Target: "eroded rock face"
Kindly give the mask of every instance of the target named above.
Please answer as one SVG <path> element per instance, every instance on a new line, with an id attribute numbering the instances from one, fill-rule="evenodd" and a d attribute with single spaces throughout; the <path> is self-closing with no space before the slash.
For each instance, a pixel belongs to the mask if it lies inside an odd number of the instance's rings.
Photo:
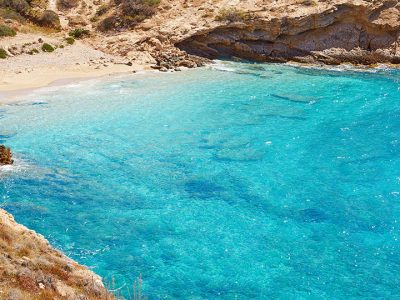
<path id="1" fill-rule="evenodd" d="M 223 24 L 193 35 L 180 41 L 175 45 L 191 54 L 214 59 L 220 57 L 236 57 L 259 61 L 287 61 L 312 62 L 319 61 L 330 64 L 337 64 L 343 62 L 349 62 L 359 64 L 371 64 L 380 62 L 399 63 L 400 59 L 399 39 L 400 31 L 400 2 L 390 0 L 386 1 L 364 2 L 357 4 L 352 2 L 338 4 L 321 11 L 301 16 L 258 17 L 256 13 L 247 21 Z"/>
<path id="2" fill-rule="evenodd" d="M 0 146 L 0 165 L 8 165 L 13 164 L 12 154 L 11 149 L 6 147 L 7 146 L 1 145 Z"/>

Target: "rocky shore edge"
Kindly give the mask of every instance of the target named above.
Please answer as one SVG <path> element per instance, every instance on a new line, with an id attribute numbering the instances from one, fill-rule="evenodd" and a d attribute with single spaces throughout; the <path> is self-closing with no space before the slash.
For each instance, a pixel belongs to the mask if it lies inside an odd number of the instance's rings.
<path id="1" fill-rule="evenodd" d="M 15 221 L 13 216 L 4 210 L 0 208 L 0 299 L 18 300 L 41 299 L 79 299 L 83 300 L 102 299 L 115 299 L 113 295 L 105 288 L 100 277 L 85 267 L 80 265 L 59 251 L 54 249 L 43 236 L 19 224 Z"/>

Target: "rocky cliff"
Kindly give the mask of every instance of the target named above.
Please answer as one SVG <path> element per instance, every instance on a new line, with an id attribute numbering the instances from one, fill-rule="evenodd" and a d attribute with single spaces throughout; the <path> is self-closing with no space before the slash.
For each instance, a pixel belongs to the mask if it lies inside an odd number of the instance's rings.
<path id="1" fill-rule="evenodd" d="M 390 0 L 386 1 L 321 1 L 298 3 L 287 7 L 277 6 L 268 6 L 260 7 L 261 11 L 251 11 L 243 10 L 244 14 L 241 20 L 239 13 L 233 10 L 220 25 L 215 24 L 209 28 L 201 30 L 178 41 L 176 45 L 189 53 L 210 58 L 225 57 L 236 57 L 259 61 L 285 61 L 312 62 L 319 61 L 329 64 L 338 64 L 342 62 L 349 62 L 357 64 L 372 64 L 380 62 L 384 62 L 396 64 L 400 63 L 400 50 L 398 46 L 400 29 L 400 2 Z"/>
<path id="2" fill-rule="evenodd" d="M 342 62 L 349 62 L 357 64 L 372 64 L 380 62 L 398 64 L 400 60 L 399 40 L 400 30 L 400 2 L 396 0 L 251 0 L 244 1 L 232 0 L 78 0 L 71 1 L 62 0 L 43 0 L 47 5 L 48 10 L 53 9 L 58 14 L 63 32 L 83 27 L 90 31 L 90 35 L 84 39 L 87 44 L 108 54 L 130 60 L 140 64 L 155 64 L 169 68 L 178 66 L 193 67 L 204 64 L 204 60 L 195 57 L 214 58 L 239 58 L 260 61 L 276 61 L 321 62 L 329 64 L 338 64 Z"/>
<path id="3" fill-rule="evenodd" d="M 81 266 L 58 251 L 53 249 L 45 239 L 40 235 L 15 222 L 13 217 L 0 208 L 0 299 L 18 300 L 41 299 L 114 299 L 105 289 L 102 283 L 101 278 L 86 268 Z"/>

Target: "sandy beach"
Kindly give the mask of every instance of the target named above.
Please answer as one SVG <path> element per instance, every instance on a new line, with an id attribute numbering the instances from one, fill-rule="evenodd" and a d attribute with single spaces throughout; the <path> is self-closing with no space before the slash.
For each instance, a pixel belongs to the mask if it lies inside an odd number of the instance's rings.
<path id="1" fill-rule="evenodd" d="M 16 55 L 1 61 L 0 68 L 0 102 L 3 104 L 14 100 L 15 96 L 27 93 L 33 89 L 46 86 L 56 81 L 67 80 L 85 79 L 118 74 L 126 74 L 143 70 L 150 68 L 146 65 L 119 59 L 94 49 L 80 41 L 76 41 L 73 45 L 67 45 L 63 48 L 59 48 L 51 53 L 41 52 L 35 55 L 25 54 Z M 34 43 L 42 37 L 37 34 L 20 34 L 17 38 L 9 39 L 4 39 L 0 41 L 0 47 L 8 48 L 10 42 L 15 47 L 21 46 L 27 42 Z M 46 37 L 45 41 L 56 45 L 61 41 L 56 37 L 52 38 Z"/>

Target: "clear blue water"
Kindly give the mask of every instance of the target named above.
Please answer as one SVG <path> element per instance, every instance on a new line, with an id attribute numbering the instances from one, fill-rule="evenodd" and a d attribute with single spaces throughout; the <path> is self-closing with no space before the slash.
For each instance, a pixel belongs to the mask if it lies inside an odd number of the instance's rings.
<path id="1" fill-rule="evenodd" d="M 1 141 L 12 147 L 17 157 L 17 164 L 12 170 L 3 169 L 0 180 L 1 206 L 14 214 L 17 220 L 42 234 L 64 252 L 108 279 L 115 277 L 115 287 L 128 286 L 142 273 L 144 293 L 151 299 L 354 299 L 395 299 L 400 297 L 400 73 L 396 71 L 346 72 L 297 68 L 288 66 L 226 63 L 224 67 L 199 69 L 180 73 L 136 75 L 109 81 L 93 81 L 45 90 L 26 97 L 17 105 L 3 106 L 0 119 Z"/>

